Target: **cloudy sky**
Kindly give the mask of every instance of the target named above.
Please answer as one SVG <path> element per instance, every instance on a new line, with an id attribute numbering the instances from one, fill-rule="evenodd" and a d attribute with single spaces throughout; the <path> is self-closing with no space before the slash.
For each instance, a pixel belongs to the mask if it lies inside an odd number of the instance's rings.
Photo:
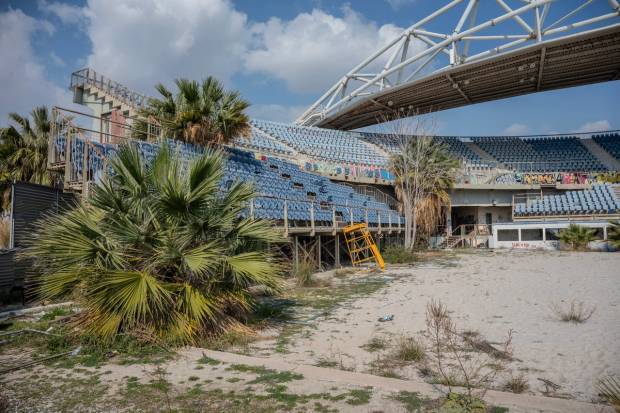
<path id="1" fill-rule="evenodd" d="M 6 124 L 8 112 L 26 113 L 35 105 L 70 105 L 69 79 L 72 71 L 87 66 L 144 94 L 154 94 L 153 85 L 158 82 L 169 84 L 177 77 L 201 78 L 211 74 L 224 81 L 228 87 L 238 89 L 252 104 L 250 112 L 253 117 L 279 121 L 291 121 L 350 69 L 414 22 L 425 16 L 445 0 L 243 0 L 0 0 L 0 126 Z M 439 133 L 455 135 L 528 134 L 619 129 L 620 81 L 536 94 L 441 112 L 431 115 Z M 607 7 L 607 0 L 595 0 L 587 13 L 599 13 Z M 566 0 L 562 4 L 575 2 Z"/>

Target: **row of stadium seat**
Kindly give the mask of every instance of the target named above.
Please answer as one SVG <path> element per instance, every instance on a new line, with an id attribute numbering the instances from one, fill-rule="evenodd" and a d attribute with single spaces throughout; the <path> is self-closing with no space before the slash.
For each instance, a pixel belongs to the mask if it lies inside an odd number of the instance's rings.
<path id="1" fill-rule="evenodd" d="M 359 134 L 355 132 L 346 132 L 335 130 L 312 127 L 305 127 L 259 120 L 253 120 L 252 125 L 290 146 L 301 153 L 305 154 L 316 160 L 330 161 L 344 163 L 352 163 L 364 165 L 383 166 L 387 164 L 387 158 L 382 154 L 362 141 Z"/>
<path id="2" fill-rule="evenodd" d="M 313 219 L 317 225 L 333 225 L 333 220 L 345 222 L 367 222 L 372 226 L 392 224 L 396 226 L 404 222 L 399 214 L 384 203 L 378 201 L 370 196 L 358 194 L 351 187 L 333 183 L 328 178 L 302 170 L 296 165 L 278 158 L 262 157 L 259 161 L 252 153 L 236 148 L 225 148 L 228 156 L 220 189 L 225 191 L 236 181 L 252 182 L 259 196 L 246 213 L 253 213 L 258 217 L 279 220 L 284 220 L 284 203 L 286 199 L 289 223 L 293 225 L 302 225 Z M 83 166 L 85 142 L 78 138 L 72 138 L 70 154 L 73 178 L 79 181 L 85 172 L 95 181 L 101 177 L 106 166 L 111 173 L 109 161 L 116 151 L 116 145 L 88 142 L 89 151 L 86 171 Z M 171 151 L 187 161 L 202 153 L 204 148 L 168 139 L 166 143 Z M 160 145 L 141 141 L 132 141 L 147 162 L 153 161 Z M 54 143 L 56 151 L 62 158 L 66 155 L 66 140 L 64 135 L 56 138 Z M 185 161 L 184 169 L 189 165 Z"/>
<path id="3" fill-rule="evenodd" d="M 452 136 L 437 136 L 436 139 L 444 143 L 454 157 L 466 162 L 468 166 L 481 167 L 491 167 L 499 163 L 513 170 L 529 172 L 596 172 L 608 170 L 606 166 L 584 146 L 580 139 L 574 136 L 566 136 L 531 138 L 497 136 L 493 137 L 473 137 L 467 139 L 491 156 L 494 160 L 485 160 L 460 137 Z M 252 126 L 269 136 L 272 141 L 280 141 L 286 149 L 290 147 L 314 160 L 353 165 L 366 165 L 374 167 L 385 167 L 388 161 L 386 154 L 390 155 L 398 152 L 402 143 L 402 139 L 389 134 L 361 132 L 350 132 L 285 124 L 260 120 L 252 120 Z M 606 149 L 611 155 L 620 160 L 620 135 L 615 134 L 593 136 L 593 139 Z M 270 153 L 279 153 L 270 142 L 261 142 L 256 138 L 258 142 L 246 147 L 261 149 Z"/>
<path id="4" fill-rule="evenodd" d="M 616 133 L 611 134 L 595 135 L 591 138 L 601 146 L 616 159 L 620 160 L 620 134 Z"/>
<path id="5" fill-rule="evenodd" d="M 457 159 L 466 161 L 469 164 L 475 166 L 486 166 L 486 164 L 477 153 L 473 151 L 462 141 L 456 137 L 444 136 L 439 137 L 435 137 L 435 139 L 443 143 L 451 154 Z M 359 134 L 362 139 L 367 142 L 378 146 L 388 153 L 393 154 L 398 153 L 404 143 L 401 138 L 389 134 L 369 133 L 364 132 Z M 412 139 L 411 135 L 408 139 Z"/>
<path id="6" fill-rule="evenodd" d="M 515 137 L 473 137 L 473 141 L 482 149 L 500 162 L 516 170 L 545 172 L 552 171 L 562 172 L 567 171 L 602 171 L 608 169 L 575 137 L 561 137 L 531 138 L 527 139 Z"/>
<path id="7" fill-rule="evenodd" d="M 568 191 L 562 194 L 552 195 L 545 195 L 541 198 L 531 199 L 524 202 L 519 202 L 515 204 L 514 215 L 519 217 L 538 216 L 575 215 L 608 214 L 616 214 L 620 208 L 620 200 L 618 200 L 611 186 L 607 184 L 602 184 L 598 185 L 594 185 L 592 189 L 575 191 Z"/>
<path id="8" fill-rule="evenodd" d="M 287 147 L 279 142 L 264 135 L 261 131 L 256 128 L 252 127 L 251 132 L 249 137 L 238 137 L 234 139 L 235 146 L 246 148 L 253 151 L 272 153 L 278 155 L 293 155 L 293 152 Z"/>

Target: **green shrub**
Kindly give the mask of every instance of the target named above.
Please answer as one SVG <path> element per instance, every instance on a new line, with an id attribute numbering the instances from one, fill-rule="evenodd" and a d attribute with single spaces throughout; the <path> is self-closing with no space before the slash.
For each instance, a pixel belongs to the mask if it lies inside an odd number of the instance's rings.
<path id="1" fill-rule="evenodd" d="M 285 242 L 268 221 L 239 217 L 255 194 L 251 184 L 237 181 L 224 195 L 219 190 L 226 159 L 221 152 L 211 149 L 187 163 L 166 146 L 162 147 L 151 162 L 145 162 L 134 145 L 121 146 L 110 164 L 113 172 L 94 187 L 88 202 L 62 214 L 47 217 L 40 221 L 25 255 L 35 260 L 42 273 L 39 292 L 42 299 L 56 299 L 74 295 L 84 311 L 79 321 L 85 333 L 112 342 L 117 335 L 137 333 L 141 336 L 172 343 L 190 343 L 205 335 L 228 328 L 244 319 L 251 310 L 253 301 L 250 289 L 255 286 L 273 292 L 278 291 L 281 268 L 276 257 L 265 249 L 265 244 Z"/>
<path id="2" fill-rule="evenodd" d="M 389 246 L 381 252 L 385 262 L 391 264 L 401 264 L 412 263 L 416 261 L 416 257 L 413 252 L 401 246 Z"/>
<path id="3" fill-rule="evenodd" d="M 560 241 L 564 243 L 569 248 L 573 250 L 583 250 L 587 249 L 588 244 L 596 239 L 596 230 L 587 228 L 576 224 L 570 224 L 568 228 L 560 231 L 559 236 Z"/>

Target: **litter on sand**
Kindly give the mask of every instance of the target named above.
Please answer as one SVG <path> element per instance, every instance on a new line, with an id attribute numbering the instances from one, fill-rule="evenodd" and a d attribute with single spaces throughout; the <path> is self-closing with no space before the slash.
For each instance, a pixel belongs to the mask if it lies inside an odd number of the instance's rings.
<path id="1" fill-rule="evenodd" d="M 394 315 L 392 314 L 390 315 L 386 315 L 379 318 L 378 321 L 381 322 L 393 321 L 394 317 Z"/>

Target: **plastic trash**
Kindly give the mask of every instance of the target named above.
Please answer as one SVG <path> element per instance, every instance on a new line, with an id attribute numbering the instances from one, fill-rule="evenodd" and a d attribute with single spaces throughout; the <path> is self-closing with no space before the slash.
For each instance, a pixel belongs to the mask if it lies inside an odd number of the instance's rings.
<path id="1" fill-rule="evenodd" d="M 378 321 L 381 322 L 393 321 L 394 317 L 394 315 L 392 314 L 390 315 L 386 315 L 379 318 Z"/>

